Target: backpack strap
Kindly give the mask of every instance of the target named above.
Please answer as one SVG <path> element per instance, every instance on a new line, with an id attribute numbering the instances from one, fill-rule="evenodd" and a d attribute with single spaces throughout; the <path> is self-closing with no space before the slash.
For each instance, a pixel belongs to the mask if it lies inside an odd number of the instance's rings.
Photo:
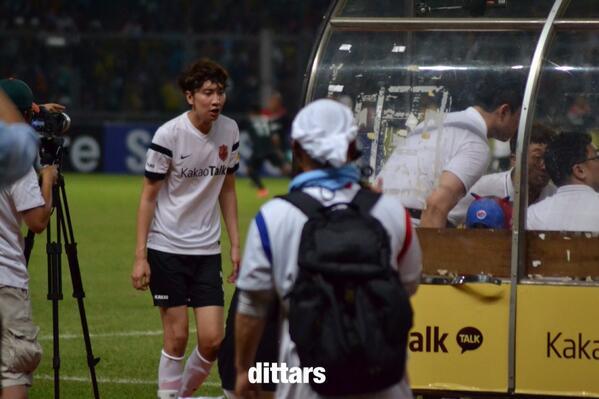
<path id="1" fill-rule="evenodd" d="M 285 195 L 277 197 L 290 203 L 303 212 L 309 218 L 318 217 L 319 213 L 319 210 L 323 208 L 323 205 L 317 200 L 308 194 L 299 190 L 297 191 L 293 191 Z"/>
<path id="2" fill-rule="evenodd" d="M 369 215 L 370 210 L 371 210 L 380 198 L 382 194 L 366 189 L 360 189 L 354 197 L 351 203 L 355 204 L 363 215 Z"/>

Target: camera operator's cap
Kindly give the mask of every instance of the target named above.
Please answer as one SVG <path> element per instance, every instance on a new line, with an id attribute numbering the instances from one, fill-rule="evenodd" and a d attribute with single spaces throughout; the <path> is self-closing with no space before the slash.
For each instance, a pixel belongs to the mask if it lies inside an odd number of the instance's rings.
<path id="1" fill-rule="evenodd" d="M 22 80 L 12 78 L 10 79 L 4 79 L 0 80 L 0 87 L 6 94 L 20 111 L 26 111 L 32 108 L 35 110 L 37 106 L 33 101 L 33 93 L 30 87 Z"/>
<path id="2" fill-rule="evenodd" d="M 330 99 L 321 99 L 313 102 L 304 107 L 297 115 L 293 121 L 291 138 L 301 145 L 311 158 L 322 163 L 328 163 L 337 168 L 342 166 L 348 162 L 347 155 L 349 146 L 356 138 L 358 129 L 350 109 L 341 103 Z"/>
<path id="3" fill-rule="evenodd" d="M 499 198 L 495 197 L 481 197 L 475 196 L 476 200 L 472 202 L 467 211 L 466 224 L 465 222 L 467 228 L 478 228 L 501 229 L 507 227 L 505 213 Z"/>

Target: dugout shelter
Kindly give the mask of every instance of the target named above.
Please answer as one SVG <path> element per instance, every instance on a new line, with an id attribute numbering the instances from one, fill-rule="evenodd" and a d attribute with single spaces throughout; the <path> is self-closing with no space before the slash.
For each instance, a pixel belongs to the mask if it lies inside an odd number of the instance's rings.
<path id="1" fill-rule="evenodd" d="M 338 0 L 331 3 L 307 69 L 304 87 L 305 102 L 324 97 L 336 98 L 352 107 L 359 126 L 359 139 L 363 149 L 362 162 L 373 168 L 373 179 L 411 128 L 433 114 L 438 118 L 449 112 L 467 108 L 474 85 L 482 74 L 522 72 L 526 83 L 516 147 L 512 228 L 507 230 L 419 229 L 418 233 L 424 254 L 424 281 L 413 301 L 416 322 L 410 336 L 409 374 L 415 393 L 444 396 L 504 396 L 599 397 L 599 232 L 526 231 L 527 187 L 527 151 L 532 124 L 537 121 L 558 131 L 588 132 L 597 140 L 599 130 L 599 4 L 594 0 Z M 490 144 L 493 157 L 488 173 L 508 169 L 509 149 L 499 142 Z"/>

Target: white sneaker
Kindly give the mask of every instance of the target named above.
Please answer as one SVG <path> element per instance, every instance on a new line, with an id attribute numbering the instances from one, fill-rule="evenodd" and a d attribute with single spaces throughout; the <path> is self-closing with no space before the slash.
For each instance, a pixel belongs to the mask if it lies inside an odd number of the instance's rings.
<path id="1" fill-rule="evenodd" d="M 157 399 L 177 399 L 177 395 L 178 391 L 176 390 L 158 390 L 157 393 Z"/>

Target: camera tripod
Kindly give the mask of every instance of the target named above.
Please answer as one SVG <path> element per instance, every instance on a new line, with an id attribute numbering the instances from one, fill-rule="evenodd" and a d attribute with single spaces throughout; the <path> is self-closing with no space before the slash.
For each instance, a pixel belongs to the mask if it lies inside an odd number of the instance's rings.
<path id="1" fill-rule="evenodd" d="M 62 240 L 64 236 L 64 247 L 68 262 L 73 290 L 73 297 L 77 300 L 87 357 L 87 363 L 89 368 L 94 397 L 96 399 L 100 399 L 95 368 L 100 359 L 93 356 L 86 314 L 83 301 L 84 294 L 77 252 L 77 245 L 75 241 L 67 199 L 64 178 L 59 169 L 57 181 L 52 188 L 52 212 L 56 220 L 56 240 L 52 242 L 52 233 L 51 218 L 46 229 L 47 237 L 46 245 L 48 282 L 48 292 L 47 299 L 52 302 L 53 340 L 53 358 L 52 362 L 54 373 L 54 399 L 60 399 L 60 386 L 59 373 L 61 364 L 59 346 L 59 301 L 63 299 L 61 262 L 62 248 Z M 34 233 L 29 231 L 25 240 L 25 257 L 28 264 L 34 241 Z"/>

